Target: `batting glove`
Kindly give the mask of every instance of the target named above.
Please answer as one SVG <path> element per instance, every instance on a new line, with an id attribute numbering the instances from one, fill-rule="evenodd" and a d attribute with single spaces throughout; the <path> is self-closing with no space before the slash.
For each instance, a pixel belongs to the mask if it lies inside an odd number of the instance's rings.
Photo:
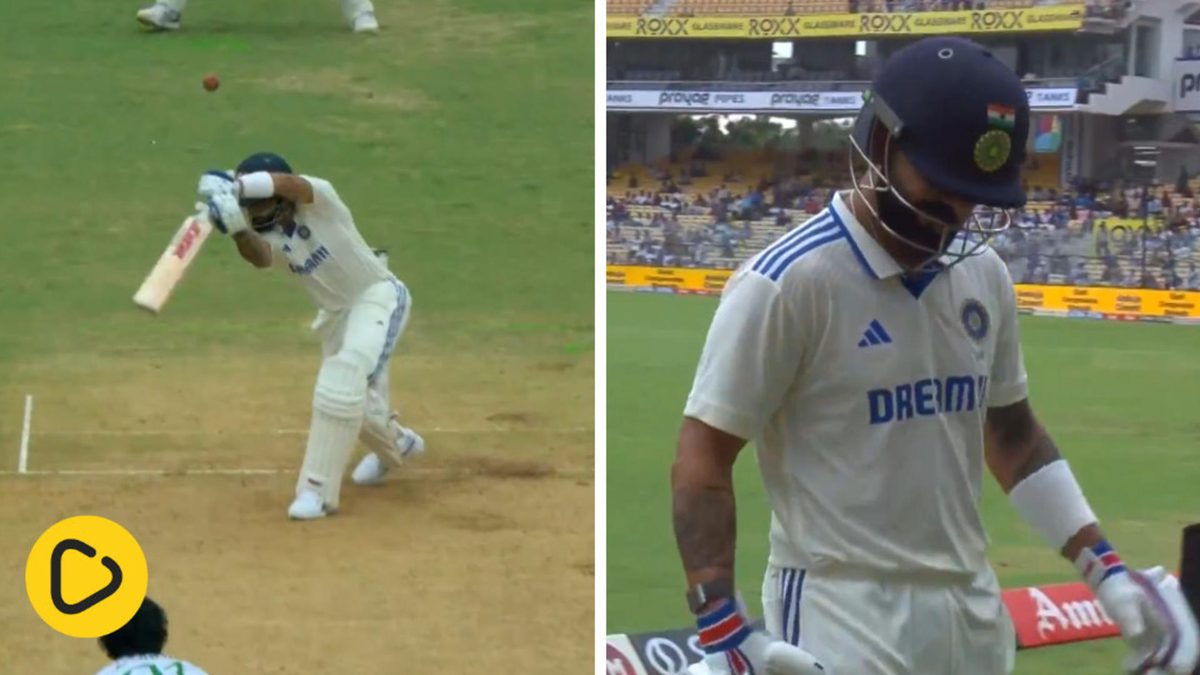
<path id="1" fill-rule="evenodd" d="M 227 192 L 233 192 L 235 189 L 235 183 L 234 172 L 230 171 L 216 170 L 208 170 L 200 177 L 197 190 L 200 198 L 206 201 L 215 195 Z"/>
<path id="2" fill-rule="evenodd" d="M 706 654 L 704 661 L 691 667 L 689 672 L 695 675 L 741 675 L 832 675 L 809 652 L 777 639 L 762 631 L 754 630 L 737 602 L 728 597 L 707 613 L 698 617 L 699 641 Z"/>
<path id="3" fill-rule="evenodd" d="M 1126 672 L 1138 675 L 1191 675 L 1200 661 L 1200 630 L 1175 578 L 1159 567 L 1143 572 L 1127 569 L 1117 554 L 1105 540 L 1090 548 L 1085 548 L 1075 560 L 1076 567 L 1080 570 L 1105 612 L 1118 626 L 1132 653 L 1123 661 Z"/>
<path id="4" fill-rule="evenodd" d="M 232 236 L 248 228 L 245 215 L 240 206 L 237 197 L 231 192 L 217 194 L 208 199 L 207 203 L 210 219 L 214 226 L 221 232 Z"/>

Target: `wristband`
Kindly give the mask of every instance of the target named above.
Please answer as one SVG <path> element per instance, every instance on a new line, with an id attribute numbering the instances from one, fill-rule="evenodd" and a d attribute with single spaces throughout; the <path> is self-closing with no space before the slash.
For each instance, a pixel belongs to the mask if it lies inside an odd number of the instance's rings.
<path id="1" fill-rule="evenodd" d="M 244 199 L 262 199 L 272 197 L 275 193 L 273 180 L 269 172 L 262 171 L 258 171 L 241 176 L 238 180 L 241 187 L 239 198 Z"/>
<path id="2" fill-rule="evenodd" d="M 1069 539 L 1085 527 L 1098 522 L 1079 485 L 1065 460 L 1056 460 L 1040 468 L 1013 487 L 1009 495 L 1010 501 L 1024 519 L 1056 550 L 1063 548 Z"/>
<path id="3" fill-rule="evenodd" d="M 1126 571 L 1126 567 L 1116 552 L 1106 540 L 1102 540 L 1090 548 L 1084 547 L 1075 560 L 1074 564 L 1091 588 L 1095 589 L 1105 580 L 1113 575 Z"/>
<path id="4" fill-rule="evenodd" d="M 726 598 L 710 611 L 698 617 L 697 621 L 699 642 L 707 654 L 726 652 L 737 648 L 751 633 L 751 628 L 734 598 Z"/>
<path id="5" fill-rule="evenodd" d="M 696 615 L 702 614 L 710 603 L 724 598 L 734 596 L 734 589 L 732 580 L 727 578 L 721 578 L 711 581 L 694 585 L 688 591 L 686 596 L 690 611 Z"/>

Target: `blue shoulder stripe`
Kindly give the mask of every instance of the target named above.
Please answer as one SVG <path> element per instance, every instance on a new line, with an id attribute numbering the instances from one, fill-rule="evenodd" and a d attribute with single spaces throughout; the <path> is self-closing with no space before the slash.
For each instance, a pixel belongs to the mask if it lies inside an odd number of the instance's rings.
<path id="1" fill-rule="evenodd" d="M 792 263 L 799 259 L 809 252 L 830 243 L 845 238 L 843 234 L 834 226 L 828 231 L 823 232 L 805 240 L 802 244 L 790 251 L 775 267 L 768 271 L 767 275 L 773 280 L 777 281 Z"/>
<path id="2" fill-rule="evenodd" d="M 783 241 L 777 246 L 772 246 L 755 264 L 752 269 L 776 282 L 792 264 L 809 252 L 834 241 L 846 238 L 846 231 L 827 213 L 817 218 L 818 222 L 786 237 L 787 241 Z"/>
<path id="3" fill-rule="evenodd" d="M 764 274 L 785 252 L 798 243 L 802 239 L 810 235 L 818 228 L 825 227 L 833 222 L 831 212 L 825 211 L 811 218 L 764 249 L 759 255 L 752 268 L 754 271 Z"/>

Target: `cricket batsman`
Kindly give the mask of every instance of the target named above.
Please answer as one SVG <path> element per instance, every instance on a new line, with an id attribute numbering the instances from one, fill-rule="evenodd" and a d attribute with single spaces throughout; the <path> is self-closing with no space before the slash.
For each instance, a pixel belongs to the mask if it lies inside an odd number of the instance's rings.
<path id="1" fill-rule="evenodd" d="M 136 16 L 138 22 L 152 31 L 172 31 L 180 29 L 182 14 L 189 0 L 157 0 L 154 4 L 139 10 Z M 379 27 L 372 0 L 340 0 L 342 12 L 345 19 L 355 33 L 378 33 Z"/>
<path id="2" fill-rule="evenodd" d="M 851 138 L 851 189 L 837 194 L 827 208 L 747 261 L 728 283 L 709 330 L 686 406 L 672 476 L 674 530 L 706 659 L 692 672 L 852 675 L 995 675 L 1012 671 L 1016 639 L 991 565 L 979 506 L 983 468 L 988 468 L 1023 519 L 1076 568 L 1128 642 L 1128 672 L 1190 674 L 1199 659 L 1197 626 L 1173 577 L 1129 569 L 1104 534 L 1070 467 L 1031 409 L 1018 333 L 1015 295 L 1006 267 L 985 240 L 1010 225 L 1010 210 L 1025 204 L 1019 173 L 1025 153 L 1030 114 L 1025 92 L 1017 76 L 983 47 L 963 38 L 937 37 L 919 41 L 895 53 L 877 74 Z M 752 439 L 771 508 L 770 554 L 762 590 L 765 631 L 753 630 L 734 588 L 735 509 L 731 469 L 743 446 Z M 790 665 L 780 666 L 781 644 L 792 648 Z"/>
<path id="3" fill-rule="evenodd" d="M 255 153 L 240 163 L 234 172 L 209 171 L 201 177 L 198 191 L 207 204 L 215 228 L 232 238 L 240 255 L 253 266 L 265 269 L 274 265 L 288 269 L 303 286 L 319 309 L 313 328 L 323 340 L 323 361 L 314 387 L 312 417 L 303 464 L 288 516 L 309 521 L 337 511 L 342 475 L 357 438 L 371 450 L 351 474 L 355 484 L 376 485 L 390 469 L 425 450 L 424 440 L 414 431 L 399 424 L 398 414 L 389 408 L 388 362 L 409 318 L 412 302 L 408 291 L 360 236 L 350 211 L 327 180 L 294 173 L 284 158 L 272 153 Z"/>

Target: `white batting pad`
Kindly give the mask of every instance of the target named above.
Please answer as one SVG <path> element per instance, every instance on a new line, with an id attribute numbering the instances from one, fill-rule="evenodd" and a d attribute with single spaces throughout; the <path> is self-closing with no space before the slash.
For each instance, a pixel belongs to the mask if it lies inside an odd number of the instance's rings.
<path id="1" fill-rule="evenodd" d="M 341 479 L 362 424 L 367 386 L 365 370 L 358 361 L 338 353 L 324 362 L 319 373 L 314 391 L 313 413 L 303 466 L 297 485 L 297 492 L 306 487 L 317 490 L 322 496 L 328 509 L 336 509 L 339 502 Z"/>
<path id="2" fill-rule="evenodd" d="M 397 423 L 393 423 L 389 402 L 386 397 L 387 375 L 385 371 L 367 391 L 365 416 L 359 438 L 368 448 L 390 464 L 397 466 L 402 462 L 398 445 L 403 431 Z"/>
<path id="3" fill-rule="evenodd" d="M 369 403 L 360 434 L 360 439 L 367 447 L 376 452 L 385 452 L 394 451 L 394 434 L 390 426 L 390 411 L 383 409 L 374 409 Z"/>

